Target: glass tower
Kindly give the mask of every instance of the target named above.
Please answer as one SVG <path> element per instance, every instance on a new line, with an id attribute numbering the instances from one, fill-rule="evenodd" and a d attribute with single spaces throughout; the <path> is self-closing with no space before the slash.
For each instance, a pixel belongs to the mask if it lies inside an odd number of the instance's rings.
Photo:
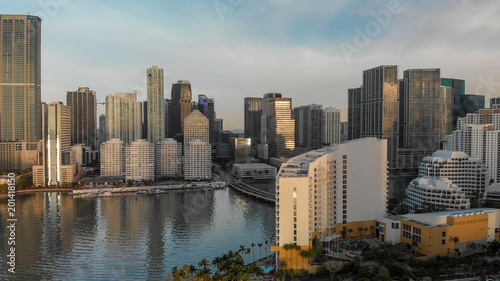
<path id="1" fill-rule="evenodd" d="M 361 124 L 362 120 L 361 117 L 362 109 L 361 102 L 362 92 L 361 87 L 355 88 L 348 89 L 348 140 L 357 139 L 361 137 Z"/>
<path id="2" fill-rule="evenodd" d="M 168 136 L 174 138 L 177 134 L 182 134 L 184 127 L 184 119 L 190 114 L 192 110 L 192 106 L 191 102 L 192 98 L 191 86 L 189 80 L 179 80 L 178 82 L 172 85 L 171 98 L 171 103 L 170 107 L 171 111 L 170 120 L 171 124 L 170 135 Z"/>
<path id="3" fill-rule="evenodd" d="M 260 120 L 262 113 L 262 98 L 252 97 L 245 97 L 244 100 L 244 138 L 251 138 L 251 145 L 252 149 L 251 153 L 253 157 L 257 157 L 257 145 L 259 141 L 260 131 Z"/>
<path id="4" fill-rule="evenodd" d="M 77 91 L 67 91 L 67 105 L 71 106 L 72 112 L 71 144 L 83 144 L 92 148 L 96 148 L 96 126 L 97 122 L 96 99 L 96 93 L 87 87 L 79 87 Z"/>
<path id="5" fill-rule="evenodd" d="M 38 16 L 26 15 L 0 15 L 0 97 L 0 141 L 37 141 L 41 139 L 41 87 L 41 62 L 40 58 L 41 50 L 41 20 Z"/>

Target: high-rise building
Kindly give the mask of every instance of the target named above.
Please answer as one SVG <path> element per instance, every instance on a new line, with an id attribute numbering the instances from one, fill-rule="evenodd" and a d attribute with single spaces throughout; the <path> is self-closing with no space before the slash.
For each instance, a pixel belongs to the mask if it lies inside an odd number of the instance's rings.
<path id="1" fill-rule="evenodd" d="M 111 139 L 102 143 L 100 147 L 100 176 L 125 176 L 125 149 L 124 142 L 119 139 Z"/>
<path id="2" fill-rule="evenodd" d="M 185 143 L 184 170 L 184 180 L 207 180 L 211 178 L 211 145 L 204 141 L 197 139 Z"/>
<path id="3" fill-rule="evenodd" d="M 42 139 L 41 132 L 41 62 L 41 20 L 38 16 L 26 15 L 9 15 L 1 14 L 0 19 L 0 32 L 1 36 L 0 47 L 0 141 L 36 142 Z"/>
<path id="4" fill-rule="evenodd" d="M 231 157 L 234 161 L 234 163 L 250 163 L 251 157 L 251 138 L 231 138 L 230 143 L 230 151 Z"/>
<path id="5" fill-rule="evenodd" d="M 178 82 L 172 85 L 171 96 L 171 116 L 170 114 L 171 129 L 169 137 L 173 138 L 178 134 L 182 134 L 184 127 L 184 119 L 191 113 L 192 109 L 191 100 L 192 100 L 191 83 L 187 80 L 179 80 Z"/>
<path id="6" fill-rule="evenodd" d="M 222 142 L 221 141 L 221 137 L 223 130 L 223 119 L 221 118 L 216 118 L 214 122 L 214 131 L 215 137 L 214 139 L 216 143 Z"/>
<path id="7" fill-rule="evenodd" d="M 457 130 L 453 131 L 447 138 L 447 150 L 462 151 L 471 157 L 476 157 L 480 158 L 488 170 L 489 178 L 496 182 L 500 179 L 500 152 L 499 148 L 500 134 L 500 109 L 485 109 L 473 114 L 468 114 L 463 118 L 457 119 Z"/>
<path id="8" fill-rule="evenodd" d="M 490 108 L 497 109 L 499 109 L 500 107 L 500 97 L 494 97 L 496 98 L 491 98 L 490 101 Z"/>
<path id="9" fill-rule="evenodd" d="M 45 141 L 46 143 L 46 165 L 48 185 L 59 185 L 61 182 L 61 166 L 70 163 L 65 163 L 64 154 L 69 153 L 71 149 L 71 107 L 63 104 L 62 102 L 53 102 L 47 106 L 48 134 Z"/>
<path id="10" fill-rule="evenodd" d="M 169 132 L 171 123 L 170 120 L 171 103 L 171 99 L 165 99 L 164 102 L 164 109 L 165 107 L 164 114 L 165 126 L 164 130 L 166 137 L 170 136 L 170 134 Z"/>
<path id="11" fill-rule="evenodd" d="M 149 142 L 154 143 L 162 141 L 165 136 L 164 127 L 164 80 L 163 69 L 155 65 L 152 67 L 147 69 L 147 123 L 147 128 L 148 134 L 147 138 Z"/>
<path id="12" fill-rule="evenodd" d="M 138 181 L 143 180 L 154 180 L 155 176 L 155 152 L 154 145 L 144 139 L 140 139 L 133 142 L 125 147 L 125 179 Z"/>
<path id="13" fill-rule="evenodd" d="M 443 86 L 450 87 L 452 92 L 454 107 L 453 105 L 454 111 L 454 116 L 453 125 L 455 126 L 457 121 L 459 117 L 465 117 L 466 113 L 463 108 L 462 106 L 462 102 L 461 97 L 465 95 L 465 81 L 461 79 L 449 78 L 441 78 L 441 86 Z"/>
<path id="14" fill-rule="evenodd" d="M 199 95 L 198 105 L 198 109 L 209 121 L 209 140 L 210 144 L 214 144 L 214 133 L 215 135 L 214 127 L 214 123 L 216 115 L 214 108 L 214 99 L 212 98 L 208 98 L 207 96 L 203 95 Z"/>
<path id="15" fill-rule="evenodd" d="M 244 100 L 244 138 L 251 138 L 251 143 L 252 147 L 251 156 L 257 158 L 257 146 L 259 142 L 260 136 L 260 119 L 262 115 L 262 98 L 252 97 L 246 97 Z"/>
<path id="16" fill-rule="evenodd" d="M 340 110 L 332 107 L 327 108 L 323 109 L 322 118 L 322 131 L 323 141 L 322 139 L 323 144 L 331 145 L 337 143 L 341 142 L 341 121 Z"/>
<path id="17" fill-rule="evenodd" d="M 305 250 L 310 249 L 314 237 L 327 242 L 339 236 L 344 238 L 374 236 L 375 232 L 376 220 L 382 218 L 386 213 L 387 189 L 387 141 L 374 138 L 364 138 L 308 152 L 292 158 L 280 166 L 276 181 L 276 245 L 270 250 L 279 252 L 277 259 L 285 261 L 290 265 L 295 264 L 300 268 L 307 263 L 301 263 L 299 251 L 291 253 L 284 249 L 285 244 L 295 243 Z M 366 230 L 371 230 L 371 235 Z"/>
<path id="18" fill-rule="evenodd" d="M 107 141 L 106 136 L 106 115 L 104 114 L 100 114 L 99 117 L 99 140 L 98 145 L 100 145 L 100 143 L 105 142 Z"/>
<path id="19" fill-rule="evenodd" d="M 355 88 L 348 89 L 348 140 L 351 140 L 361 138 L 362 116 L 362 88 L 361 87 Z"/>
<path id="20" fill-rule="evenodd" d="M 293 152 L 295 148 L 295 121 L 292 117 L 292 98 L 283 98 L 280 93 L 268 93 L 264 95 L 262 105 L 263 111 L 261 119 L 261 141 L 259 147 L 259 157 L 265 159 L 269 157 L 283 157 L 288 158 L 293 156 Z"/>
<path id="21" fill-rule="evenodd" d="M 478 112 L 480 109 L 484 109 L 485 107 L 485 97 L 484 95 L 472 94 L 468 94 L 461 96 L 461 103 L 463 111 L 465 114 Z"/>
<path id="22" fill-rule="evenodd" d="M 67 91 L 67 105 L 71 107 L 72 116 L 71 135 L 71 144 L 84 144 L 84 145 L 92 148 L 96 148 L 97 132 L 96 128 L 97 104 L 95 91 L 90 90 L 88 87 L 80 87 L 75 91 Z"/>
<path id="23" fill-rule="evenodd" d="M 440 105 L 441 127 L 441 137 L 440 142 L 442 143 L 446 142 L 446 136 L 452 133 L 455 128 L 454 125 L 454 104 L 452 88 L 443 86 L 441 86 L 441 98 Z"/>
<path id="24" fill-rule="evenodd" d="M 470 200 L 466 195 L 462 188 L 446 178 L 418 177 L 410 182 L 406 190 L 405 189 L 406 197 L 404 203 L 405 207 L 412 213 L 418 210 L 453 210 L 470 209 Z"/>
<path id="25" fill-rule="evenodd" d="M 185 118 L 184 123 L 184 133 L 183 131 L 184 139 L 184 145 L 186 145 L 193 140 L 198 139 L 204 142 L 209 143 L 209 119 L 203 115 L 200 111 L 194 110 Z"/>
<path id="26" fill-rule="evenodd" d="M 156 171 L 158 177 L 166 177 L 170 178 L 175 177 L 182 177 L 182 144 L 170 138 L 164 140 L 156 145 Z"/>
<path id="27" fill-rule="evenodd" d="M 420 165 L 419 170 L 418 177 L 422 178 L 426 177 L 439 178 L 446 178 L 461 188 L 467 197 L 478 198 L 482 198 L 485 193 L 489 180 L 488 171 L 480 157 L 469 157 L 466 153 L 458 151 L 454 151 L 438 150 L 430 156 L 425 157 Z"/>
<path id="28" fill-rule="evenodd" d="M 440 148 L 441 132 L 440 101 L 441 103 L 440 73 L 440 69 L 412 69 L 404 71 L 404 78 L 401 80 L 399 92 L 399 108 L 400 112 L 399 121 L 399 138 L 398 161 L 397 168 L 402 169 L 416 169 L 424 157 L 431 154 Z"/>
<path id="29" fill-rule="evenodd" d="M 141 123 L 142 110 L 141 103 L 136 101 L 136 93 L 116 93 L 113 95 L 107 95 L 106 98 L 106 139 L 121 139 L 125 144 L 129 144 L 132 142 L 141 138 L 142 128 Z"/>
<path id="30" fill-rule="evenodd" d="M 398 132 L 399 127 L 398 116 L 399 112 L 398 105 L 398 66 L 394 65 L 384 65 L 363 71 L 363 84 L 361 88 L 362 115 L 361 126 L 361 137 L 375 137 L 381 139 L 387 139 L 387 161 L 389 161 L 389 168 L 393 169 L 397 168 L 397 162 Z"/>
<path id="31" fill-rule="evenodd" d="M 318 149 L 322 147 L 323 140 L 322 136 L 323 122 L 323 110 L 321 105 L 311 104 L 313 105 L 306 105 L 293 108 L 293 114 L 295 122 L 295 146 L 302 147 L 308 151 Z"/>

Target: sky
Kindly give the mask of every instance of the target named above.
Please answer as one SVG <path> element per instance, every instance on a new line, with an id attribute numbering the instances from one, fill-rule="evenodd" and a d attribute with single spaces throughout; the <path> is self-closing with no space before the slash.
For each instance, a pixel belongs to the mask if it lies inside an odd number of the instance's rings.
<path id="1" fill-rule="evenodd" d="M 487 107 L 490 98 L 500 95 L 500 1 L 494 0 L 483 1 L 437 0 L 340 1 L 324 0 L 309 1 L 293 0 L 151 0 L 141 1 L 119 0 L 0 0 L 0 14 L 30 14 L 42 17 L 42 102 L 66 101 L 66 91 L 88 86 L 97 92 L 97 101 L 103 103 L 107 94 L 137 91 L 139 101 L 146 100 L 146 68 L 157 65 L 165 70 L 165 97 L 170 99 L 171 85 L 178 80 L 191 81 L 194 101 L 200 93 L 214 98 L 217 118 L 224 118 L 224 129 L 243 129 L 243 105 L 245 97 L 260 97 L 269 92 L 280 92 L 285 97 L 291 97 L 293 107 L 315 103 L 343 109 L 345 115 L 347 104 L 347 88 L 360 87 L 363 70 L 382 65 L 399 65 L 400 79 L 404 70 L 416 68 L 440 68 L 442 77 L 466 79 L 466 92 L 486 95 Z M 97 113 L 103 113 L 105 108 L 101 104 Z"/>

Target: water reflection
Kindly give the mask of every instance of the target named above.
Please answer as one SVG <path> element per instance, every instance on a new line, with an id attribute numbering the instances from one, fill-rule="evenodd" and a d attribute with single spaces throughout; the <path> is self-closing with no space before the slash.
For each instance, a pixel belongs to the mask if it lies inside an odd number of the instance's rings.
<path id="1" fill-rule="evenodd" d="M 212 192 L 178 191 L 160 195 L 123 195 L 93 199 L 73 199 L 70 195 L 53 193 L 47 194 L 30 194 L 17 197 L 17 230 L 16 253 L 17 257 L 16 272 L 17 280 L 49 279 L 53 280 L 96 279 L 100 280 L 121 279 L 133 280 L 158 279 L 165 277 L 173 266 L 181 266 L 185 264 L 197 264 L 201 258 L 212 259 L 230 250 L 238 250 L 240 245 L 246 245 L 262 243 L 269 238 L 274 231 L 274 206 L 247 198 L 230 190 L 221 190 Z M 4 250 L 0 260 L 0 278 L 13 277 L 6 273 L 7 267 L 5 260 L 8 247 L 6 239 L 6 226 L 7 200 L 0 200 L 0 248 Z M 256 258 L 260 255 L 256 246 Z"/>

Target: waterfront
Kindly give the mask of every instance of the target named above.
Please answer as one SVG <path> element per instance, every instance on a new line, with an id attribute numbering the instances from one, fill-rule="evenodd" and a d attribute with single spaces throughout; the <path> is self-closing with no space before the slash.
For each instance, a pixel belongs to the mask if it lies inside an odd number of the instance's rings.
<path id="1" fill-rule="evenodd" d="M 211 191 L 171 191 L 167 194 L 147 195 L 126 194 L 110 197 L 73 199 L 71 195 L 59 193 L 42 193 L 19 195 L 17 199 L 17 232 L 16 251 L 17 257 L 16 272 L 17 280 L 35 280 L 39 279 L 58 280 L 92 279 L 96 280 L 145 280 L 158 280 L 164 278 L 173 266 L 181 266 L 185 264 L 196 264 L 203 258 L 212 259 L 230 250 L 238 251 L 240 244 L 250 248 L 252 243 L 258 244 L 268 240 L 274 231 L 274 205 L 261 202 L 244 196 L 230 189 Z M 6 200 L 1 199 L 0 204 L 0 237 L 6 237 Z M 5 258 L 8 246 L 5 239 L 1 239 L 0 246 L 3 250 L 0 259 L 0 278 L 10 277 L 6 272 Z M 265 246 L 255 246 L 255 258 L 265 254 Z"/>

